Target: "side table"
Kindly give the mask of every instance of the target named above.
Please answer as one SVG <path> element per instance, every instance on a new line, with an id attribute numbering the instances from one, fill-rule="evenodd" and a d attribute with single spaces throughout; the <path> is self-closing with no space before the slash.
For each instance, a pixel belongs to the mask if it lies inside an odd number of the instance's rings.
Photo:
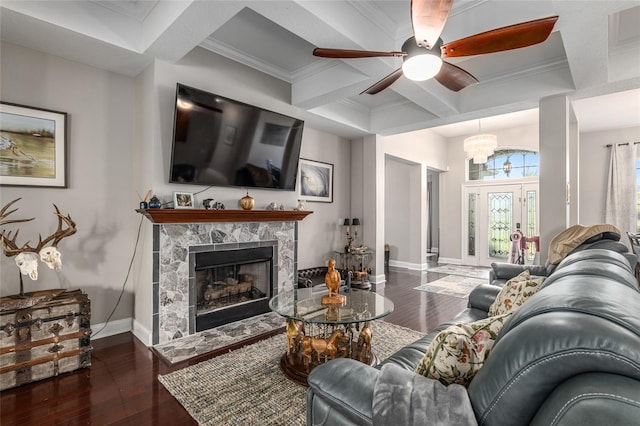
<path id="1" fill-rule="evenodd" d="M 369 281 L 369 270 L 368 266 L 370 259 L 374 256 L 374 251 L 370 250 L 355 250 L 348 252 L 340 251 L 336 250 L 334 253 L 339 259 L 338 264 L 341 269 L 351 271 L 353 275 L 351 282 L 351 287 L 361 289 L 367 290 L 371 289 L 371 285 Z"/>
<path id="2" fill-rule="evenodd" d="M 0 298 L 0 391 L 82 368 L 91 366 L 90 323 L 90 301 L 87 295 L 80 290 L 68 291 L 58 289 L 34 292 L 25 298 L 17 298 L 10 296 Z"/>

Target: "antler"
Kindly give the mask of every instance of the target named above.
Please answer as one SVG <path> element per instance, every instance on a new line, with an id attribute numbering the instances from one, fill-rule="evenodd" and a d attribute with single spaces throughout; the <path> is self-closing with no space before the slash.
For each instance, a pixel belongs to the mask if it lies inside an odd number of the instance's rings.
<path id="1" fill-rule="evenodd" d="M 21 249 L 16 244 L 16 239 L 20 230 L 17 230 L 12 239 L 11 236 L 11 231 L 5 236 L 5 230 L 1 230 L 0 237 L 4 251 L 6 256 L 14 256 L 24 251 L 29 251 L 28 241 Z M 18 198 L 6 204 L 0 211 L 0 226 L 13 223 L 27 222 L 35 219 L 36 218 L 24 219 L 17 219 L 5 220 L 9 215 L 18 210 L 17 208 L 7 212 L 7 209 L 22 198 Z"/>
<path id="2" fill-rule="evenodd" d="M 28 241 L 20 247 L 15 243 L 20 230 L 16 230 L 15 234 L 11 237 L 12 232 L 10 230 L 5 236 L 5 229 L 0 233 L 0 237 L 5 255 L 9 257 L 17 255 L 23 252 L 32 252 L 37 253 L 50 242 L 54 242 L 50 245 L 55 246 L 65 237 L 72 235 L 76 232 L 75 222 L 71 219 L 70 215 L 65 216 L 61 214 L 57 206 L 54 203 L 55 213 L 58 217 L 58 227 L 56 232 L 43 239 L 40 234 L 37 247 L 31 247 Z M 0 226 L 11 223 L 25 222 L 33 220 L 34 218 L 27 219 L 3 220 L 17 209 L 6 212 L 9 207 L 20 199 L 20 197 L 4 206 L 0 212 Z M 67 228 L 63 230 L 63 223 L 67 223 Z"/>
<path id="3" fill-rule="evenodd" d="M 17 198 L 4 206 L 0 211 L 0 226 L 12 223 L 26 222 L 36 219 L 34 218 L 27 219 L 23 219 L 3 220 L 7 217 L 14 212 L 18 210 L 17 208 L 7 212 L 6 211 L 9 207 L 21 199 L 22 198 Z"/>
<path id="4" fill-rule="evenodd" d="M 61 214 L 57 206 L 54 203 L 53 205 L 56 211 L 55 213 L 58 218 L 58 227 L 56 232 L 47 237 L 43 240 L 41 236 L 39 236 L 39 242 L 37 247 L 35 250 L 38 252 L 51 241 L 53 241 L 52 246 L 57 247 L 58 243 L 64 238 L 73 235 L 76 231 L 76 226 L 75 222 L 71 219 L 70 215 L 65 216 Z M 68 228 L 63 229 L 63 222 L 67 224 Z"/>

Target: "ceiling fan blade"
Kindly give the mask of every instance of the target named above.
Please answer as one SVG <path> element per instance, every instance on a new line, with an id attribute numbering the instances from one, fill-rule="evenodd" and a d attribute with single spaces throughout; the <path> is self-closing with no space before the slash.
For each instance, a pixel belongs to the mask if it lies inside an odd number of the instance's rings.
<path id="1" fill-rule="evenodd" d="M 442 66 L 439 72 L 434 78 L 445 87 L 453 91 L 457 92 L 470 85 L 478 83 L 478 80 L 472 75 L 463 69 L 444 60 Z"/>
<path id="2" fill-rule="evenodd" d="M 399 68 L 362 92 L 359 94 L 367 94 L 374 95 L 387 88 L 399 79 L 403 75 L 402 68 Z"/>
<path id="3" fill-rule="evenodd" d="M 437 43 L 450 12 L 454 0 L 411 0 L 411 18 L 414 35 L 417 45 L 423 47 L 430 49 Z"/>
<path id="4" fill-rule="evenodd" d="M 316 48 L 312 51 L 314 56 L 326 58 L 347 59 L 365 58 L 374 57 L 403 57 L 407 55 L 405 52 L 393 52 L 376 51 L 358 50 L 344 49 L 322 48 Z"/>
<path id="5" fill-rule="evenodd" d="M 537 44 L 546 40 L 552 31 L 555 24 L 558 19 L 558 16 L 544 18 L 525 22 L 492 30 L 474 35 L 445 44 L 441 47 L 442 57 L 446 58 L 484 54 L 497 52 L 525 47 Z"/>

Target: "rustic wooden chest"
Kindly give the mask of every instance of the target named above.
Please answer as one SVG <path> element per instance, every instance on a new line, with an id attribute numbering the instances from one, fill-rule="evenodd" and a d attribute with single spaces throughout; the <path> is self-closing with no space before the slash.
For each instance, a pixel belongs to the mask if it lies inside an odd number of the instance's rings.
<path id="1" fill-rule="evenodd" d="M 91 362 L 90 353 L 92 349 L 90 342 L 90 302 L 86 294 L 80 291 L 49 290 L 32 294 L 34 299 L 17 299 L 11 296 L 0 299 L 0 390 L 6 389 L 90 366 Z"/>

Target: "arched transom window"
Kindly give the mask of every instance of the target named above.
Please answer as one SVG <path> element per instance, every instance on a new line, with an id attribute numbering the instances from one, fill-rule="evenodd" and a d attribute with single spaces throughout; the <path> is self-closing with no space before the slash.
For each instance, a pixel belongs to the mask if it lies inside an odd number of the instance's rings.
<path id="1" fill-rule="evenodd" d="M 485 180 L 494 180 L 521 179 L 527 177 L 535 177 L 539 176 L 539 152 L 517 149 L 502 149 L 496 151 L 490 156 L 485 164 L 474 164 L 472 159 L 468 160 L 468 181 Z"/>

